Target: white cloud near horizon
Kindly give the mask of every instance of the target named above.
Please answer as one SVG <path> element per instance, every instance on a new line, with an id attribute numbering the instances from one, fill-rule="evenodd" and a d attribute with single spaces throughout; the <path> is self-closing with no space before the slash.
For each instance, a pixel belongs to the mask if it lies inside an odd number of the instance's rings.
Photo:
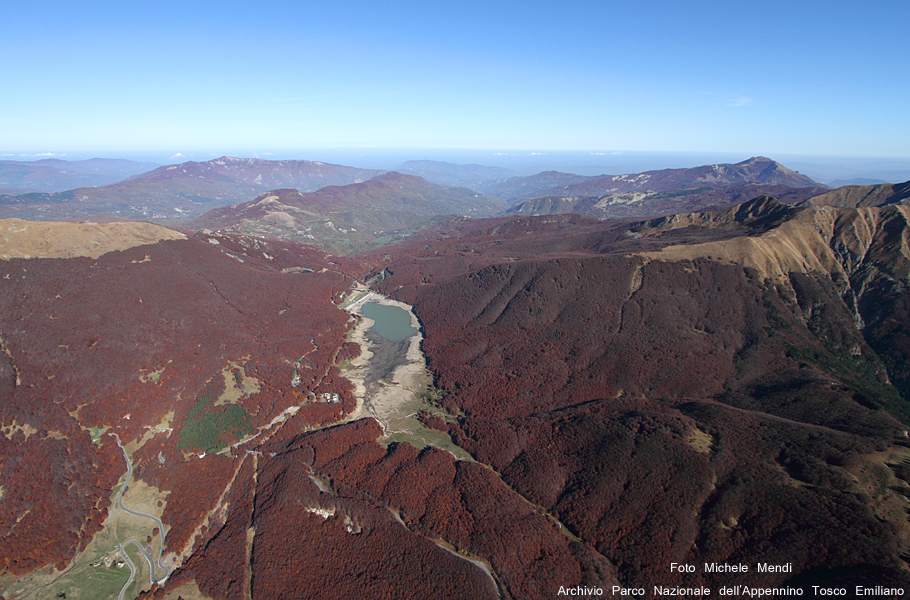
<path id="1" fill-rule="evenodd" d="M 732 101 L 727 105 L 733 107 L 739 107 L 748 105 L 754 103 L 753 99 L 746 97 L 740 97 Z"/>

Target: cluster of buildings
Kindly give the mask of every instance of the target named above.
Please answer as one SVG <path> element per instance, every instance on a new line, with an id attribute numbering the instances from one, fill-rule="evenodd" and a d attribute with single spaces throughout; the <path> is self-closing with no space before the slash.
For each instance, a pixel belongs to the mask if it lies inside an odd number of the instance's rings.
<path id="1" fill-rule="evenodd" d="M 322 393 L 316 401 L 318 402 L 331 403 L 340 403 L 341 399 L 338 393 Z"/>
<path id="2" fill-rule="evenodd" d="M 91 564 L 92 567 L 98 567 L 103 566 L 107 568 L 111 568 L 112 566 L 116 566 L 118 568 L 122 568 L 125 566 L 125 562 L 121 560 L 115 560 L 110 556 L 105 556 L 101 559 Z"/>

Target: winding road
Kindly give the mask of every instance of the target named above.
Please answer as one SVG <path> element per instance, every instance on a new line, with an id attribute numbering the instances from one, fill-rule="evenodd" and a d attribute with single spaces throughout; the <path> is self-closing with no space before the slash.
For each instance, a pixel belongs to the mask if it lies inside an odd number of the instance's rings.
<path id="1" fill-rule="evenodd" d="M 124 600 L 124 594 L 136 576 L 137 568 L 126 553 L 126 547 L 131 544 L 135 545 L 148 562 L 150 567 L 150 584 L 163 583 L 169 576 L 171 572 L 169 568 L 162 564 L 162 556 L 165 545 L 165 529 L 163 523 L 156 517 L 128 509 L 122 503 L 123 496 L 129 484 L 133 470 L 131 463 L 118 435 L 111 432 L 109 435 L 115 438 L 124 456 L 127 466 L 127 476 L 118 496 L 117 504 L 120 509 L 129 514 L 151 520 L 156 524 L 159 530 L 161 537 L 157 561 L 157 565 L 165 574 L 159 578 L 155 577 L 156 567 L 152 557 L 137 540 L 130 540 L 120 544 L 120 552 L 130 569 L 130 577 L 119 593 L 118 600 Z"/>

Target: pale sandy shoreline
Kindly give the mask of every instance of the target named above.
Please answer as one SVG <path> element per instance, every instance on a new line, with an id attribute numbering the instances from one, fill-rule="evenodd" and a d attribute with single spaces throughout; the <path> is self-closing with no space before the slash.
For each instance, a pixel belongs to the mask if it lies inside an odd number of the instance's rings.
<path id="1" fill-rule="evenodd" d="M 413 405 L 431 380 L 420 346 L 423 339 L 418 319 L 409 305 L 386 297 L 373 291 L 346 309 L 361 318 L 349 340 L 360 345 L 361 353 L 344 372 L 344 376 L 353 383 L 356 402 L 355 409 L 344 421 L 351 421 L 371 415 L 379 421 L 387 435 L 395 432 L 398 419 L 407 417 L 405 407 Z M 367 380 L 373 351 L 372 345 L 365 334 L 375 322 L 362 314 L 362 306 L 369 302 L 398 307 L 409 313 L 411 322 L 417 333 L 411 336 L 405 357 L 406 363 L 395 368 L 390 381 L 371 382 Z M 368 396 L 368 383 L 377 383 L 380 387 Z"/>

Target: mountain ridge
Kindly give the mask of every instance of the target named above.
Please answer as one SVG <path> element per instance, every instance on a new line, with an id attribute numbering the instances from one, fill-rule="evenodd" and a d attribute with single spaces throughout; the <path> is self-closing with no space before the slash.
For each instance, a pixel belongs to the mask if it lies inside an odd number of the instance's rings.
<path id="1" fill-rule="evenodd" d="M 818 206 L 830 206 L 842 208 L 882 207 L 892 204 L 906 204 L 910 199 L 910 181 L 895 184 L 889 183 L 866 185 L 848 185 L 810 198 L 805 202 Z"/>
<path id="2" fill-rule="evenodd" d="M 370 180 L 345 186 L 329 186 L 313 192 L 304 193 L 291 189 L 272 190 L 259 195 L 254 200 L 211 210 L 188 224 L 190 228 L 219 230 L 284 240 L 318 244 L 331 251 L 346 254 L 365 249 L 367 244 L 392 232 L 412 228 L 440 215 L 491 216 L 502 208 L 502 203 L 465 188 L 455 188 L 431 183 L 419 177 L 392 171 L 378 175 Z"/>
<path id="3" fill-rule="evenodd" d="M 224 156 L 208 161 L 195 161 L 163 166 L 124 181 L 97 188 L 80 188 L 52 194 L 37 193 L 0 197 L 0 217 L 39 218 L 49 220 L 105 214 L 129 218 L 181 221 L 188 221 L 215 207 L 243 201 L 256 196 L 267 188 L 290 187 L 311 191 L 330 185 L 343 185 L 369 179 L 383 171 L 350 167 L 315 161 L 296 160 L 288 161 L 274 161 L 252 158 L 247 159 Z"/>
<path id="4" fill-rule="evenodd" d="M 759 156 L 733 164 L 715 164 L 688 168 L 666 169 L 620 175 L 591 177 L 551 172 L 547 172 L 518 180 L 519 187 L 536 188 L 521 195 L 509 197 L 523 200 L 549 196 L 593 196 L 600 197 L 610 194 L 637 192 L 662 192 L 698 188 L 714 188 L 732 184 L 756 184 L 785 185 L 789 187 L 827 187 L 768 158 Z M 543 182 L 559 177 L 568 178 L 579 178 L 579 182 L 563 184 L 553 187 L 540 187 L 535 181 L 541 175 L 545 175 Z M 509 190 L 506 182 L 496 189 Z M 512 189 L 502 194 L 514 194 L 516 190 Z"/>
<path id="5" fill-rule="evenodd" d="M 907 328 L 910 253 L 901 243 L 910 230 L 908 206 L 852 209 L 785 205 L 768 196 L 724 210 L 681 214 L 639 222 L 597 221 L 577 214 L 502 218 L 424 232 L 413 240 L 369 254 L 374 273 L 384 274 L 377 290 L 414 307 L 425 333 L 423 348 L 437 388 L 449 391 L 439 401 L 442 417 L 425 413 L 423 422 L 450 437 L 498 473 L 508 485 L 551 514 L 610 561 L 619 566 L 622 577 L 643 586 L 666 584 L 668 560 L 699 562 L 768 561 L 793 564 L 793 574 L 771 575 L 761 585 L 788 585 L 798 573 L 800 584 L 822 584 L 841 573 L 874 565 L 879 580 L 909 581 L 898 556 L 910 543 L 903 511 L 890 512 L 910 486 L 896 474 L 910 423 Z M 684 585 L 728 586 L 730 579 L 705 573 L 684 580 Z M 886 463 L 885 487 L 871 482 L 861 472 Z M 669 526 L 686 536 L 662 536 Z M 856 535 L 861 520 L 869 535 Z"/>
<path id="6" fill-rule="evenodd" d="M 789 204 L 796 204 L 826 191 L 822 187 L 794 188 L 778 184 L 739 183 L 718 187 L 706 187 L 664 192 L 651 192 L 643 191 L 608 194 L 600 197 L 548 197 L 531 199 L 511 206 L 503 215 L 519 214 L 534 215 L 578 213 L 601 219 L 618 218 L 645 218 L 689 211 L 708 210 L 712 207 L 745 202 L 752 198 L 763 195 L 773 196 Z"/>

